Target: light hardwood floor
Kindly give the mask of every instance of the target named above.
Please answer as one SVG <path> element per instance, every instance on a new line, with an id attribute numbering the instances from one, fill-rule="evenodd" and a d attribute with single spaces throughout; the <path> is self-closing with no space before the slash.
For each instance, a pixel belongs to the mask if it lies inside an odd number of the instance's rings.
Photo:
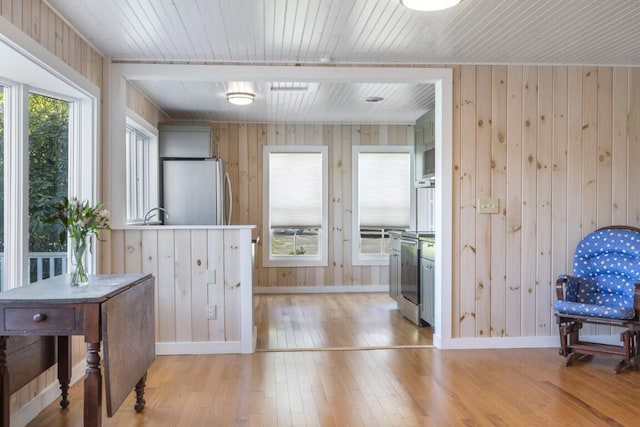
<path id="1" fill-rule="evenodd" d="M 351 294 L 299 294 L 255 295 L 255 320 L 258 333 L 256 349 L 264 350 L 375 348 L 380 347 L 432 345 L 432 331 L 429 327 L 418 328 L 400 314 L 396 303 L 385 293 L 355 293 Z"/>
<path id="2" fill-rule="evenodd" d="M 640 371 L 627 371 L 617 376 L 612 374 L 613 360 L 598 358 L 566 368 L 556 349 L 473 350 L 439 350 L 431 348 L 372 348 L 353 350 L 302 350 L 295 348 L 288 351 L 261 351 L 251 355 L 158 356 L 150 371 L 146 396 L 147 406 L 142 414 L 133 412 L 134 397 L 130 396 L 113 418 L 103 418 L 105 426 L 368 426 L 600 426 L 636 426 L 640 417 L 637 395 Z M 50 405 L 29 425 L 33 427 L 82 426 L 82 387 L 80 382 L 71 388 L 71 407 L 61 411 L 56 403 Z M 276 310 L 275 299 L 263 304 L 262 309 Z M 343 341 L 329 340 L 331 347 L 340 347 Z M 282 306 L 283 313 L 290 309 L 288 302 Z M 302 339 L 302 347 L 310 344 Z"/>

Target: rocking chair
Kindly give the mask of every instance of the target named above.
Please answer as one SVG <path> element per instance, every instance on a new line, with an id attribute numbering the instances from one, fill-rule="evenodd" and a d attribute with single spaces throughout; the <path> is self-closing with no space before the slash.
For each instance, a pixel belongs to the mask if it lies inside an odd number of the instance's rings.
<path id="1" fill-rule="evenodd" d="M 560 343 L 560 355 L 564 356 L 568 367 L 576 360 L 595 355 L 623 357 L 613 370 L 616 374 L 628 367 L 635 368 L 638 364 L 638 349 L 640 342 L 640 229 L 626 226 L 611 226 L 598 229 L 584 237 L 577 246 L 574 257 L 574 275 L 560 275 L 556 284 L 557 301 L 554 303 L 555 315 L 559 327 Z M 620 334 L 621 346 L 584 341 L 580 340 L 580 331 L 584 323 L 589 324 L 613 326 L 625 328 Z"/>

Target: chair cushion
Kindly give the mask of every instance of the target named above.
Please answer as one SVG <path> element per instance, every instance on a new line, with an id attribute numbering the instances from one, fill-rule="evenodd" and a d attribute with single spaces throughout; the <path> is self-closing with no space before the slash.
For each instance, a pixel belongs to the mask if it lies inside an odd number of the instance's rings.
<path id="1" fill-rule="evenodd" d="M 606 318 L 617 319 L 633 319 L 635 315 L 635 311 L 633 306 L 629 307 L 600 305 L 568 301 L 555 301 L 554 308 L 559 314 L 575 315 Z"/>

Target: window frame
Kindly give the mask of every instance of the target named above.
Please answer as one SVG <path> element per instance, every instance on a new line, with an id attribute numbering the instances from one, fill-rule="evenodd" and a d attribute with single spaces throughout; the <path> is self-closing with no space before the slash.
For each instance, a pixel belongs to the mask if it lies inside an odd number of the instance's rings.
<path id="1" fill-rule="evenodd" d="M 67 65 L 52 53 L 42 49 L 39 44 L 26 36 L 16 35 L 11 39 L 4 36 L 6 28 L 0 25 L 0 52 L 6 60 L 0 68 L 0 79 L 5 89 L 5 140 L 4 149 L 5 169 L 4 173 L 5 235 L 5 257 L 2 291 L 29 284 L 28 218 L 29 212 L 29 134 L 29 92 L 63 100 L 69 103 L 69 142 L 68 151 L 69 171 L 68 182 L 69 196 L 95 203 L 98 192 L 99 161 L 98 156 L 99 136 L 98 127 L 99 119 L 100 89 Z M 90 255 L 88 266 L 90 273 L 96 272 L 98 250 Z"/>
<path id="2" fill-rule="evenodd" d="M 328 170 L 328 147 L 307 145 L 301 146 L 282 146 L 268 145 L 263 147 L 263 232 L 265 243 L 263 247 L 263 267 L 324 267 L 328 266 Z M 270 153 L 320 153 L 322 157 L 322 219 L 319 231 L 319 240 L 318 255 L 310 256 L 306 255 L 286 256 L 280 256 L 274 257 L 271 250 L 272 246 L 271 219 L 269 191 L 270 165 Z"/>
<path id="3" fill-rule="evenodd" d="M 409 209 L 410 213 L 409 228 L 415 228 L 416 220 L 416 187 L 414 178 L 415 174 L 415 158 L 414 147 L 411 145 L 387 145 L 389 146 L 354 145 L 352 148 L 352 225 L 351 229 L 352 249 L 352 265 L 357 266 L 382 266 L 389 265 L 389 254 L 364 254 L 360 252 L 360 239 L 361 235 L 360 231 L 359 208 L 359 153 L 405 153 L 409 154 L 410 174 L 409 172 L 410 190 L 410 205 Z"/>
<path id="4" fill-rule="evenodd" d="M 138 225 L 144 223 L 144 214 L 150 209 L 159 205 L 159 151 L 158 143 L 159 133 L 158 129 L 132 110 L 127 109 L 126 114 L 125 136 L 128 131 L 128 128 L 132 128 L 147 139 L 143 157 L 144 166 L 143 164 L 144 173 L 141 194 L 137 194 L 142 200 L 142 208 L 140 217 L 131 217 L 130 196 L 130 191 L 127 179 L 125 179 L 125 189 L 126 193 L 125 210 L 125 221 L 127 225 Z M 130 169 L 129 159 L 125 153 L 125 171 L 127 176 L 133 172 Z M 128 149 L 125 141 L 125 151 Z"/>

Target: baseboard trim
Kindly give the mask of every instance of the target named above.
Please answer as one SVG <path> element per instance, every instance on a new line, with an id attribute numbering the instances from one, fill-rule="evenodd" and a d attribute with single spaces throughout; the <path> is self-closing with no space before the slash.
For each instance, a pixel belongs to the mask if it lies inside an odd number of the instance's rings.
<path id="1" fill-rule="evenodd" d="M 497 349 L 520 348 L 560 348 L 560 343 L 558 336 L 515 337 L 498 337 L 476 338 L 455 338 L 447 340 L 436 339 L 434 335 L 434 344 L 442 349 Z M 619 333 L 608 335 L 581 335 L 580 340 L 585 341 L 613 345 L 622 345 L 620 339 Z"/>
<path id="2" fill-rule="evenodd" d="M 503 349 L 526 348 L 547 348 L 560 347 L 559 338 L 556 336 L 537 336 L 535 337 L 494 337 L 480 338 L 476 337 L 472 338 L 458 338 L 442 339 L 440 349 Z"/>
<path id="3" fill-rule="evenodd" d="M 184 355 L 207 354 L 238 354 L 242 353 L 242 346 L 240 341 L 232 341 L 228 342 L 162 342 L 156 343 L 156 355 Z"/>
<path id="4" fill-rule="evenodd" d="M 254 287 L 254 294 L 312 294 L 316 293 L 320 294 L 343 293 L 372 292 L 388 292 L 389 288 L 388 285 L 348 285 L 344 286 L 297 286 L 285 287 L 281 286 L 267 287 Z"/>
<path id="5" fill-rule="evenodd" d="M 37 417 L 37 415 L 52 403 L 60 399 L 60 389 L 58 380 L 56 379 L 26 404 L 21 408 L 11 415 L 10 426 L 24 426 Z M 73 367 L 70 385 L 71 386 L 84 377 L 86 365 L 85 361 L 81 360 L 78 364 Z M 82 404 L 81 400 L 75 404 Z"/>

